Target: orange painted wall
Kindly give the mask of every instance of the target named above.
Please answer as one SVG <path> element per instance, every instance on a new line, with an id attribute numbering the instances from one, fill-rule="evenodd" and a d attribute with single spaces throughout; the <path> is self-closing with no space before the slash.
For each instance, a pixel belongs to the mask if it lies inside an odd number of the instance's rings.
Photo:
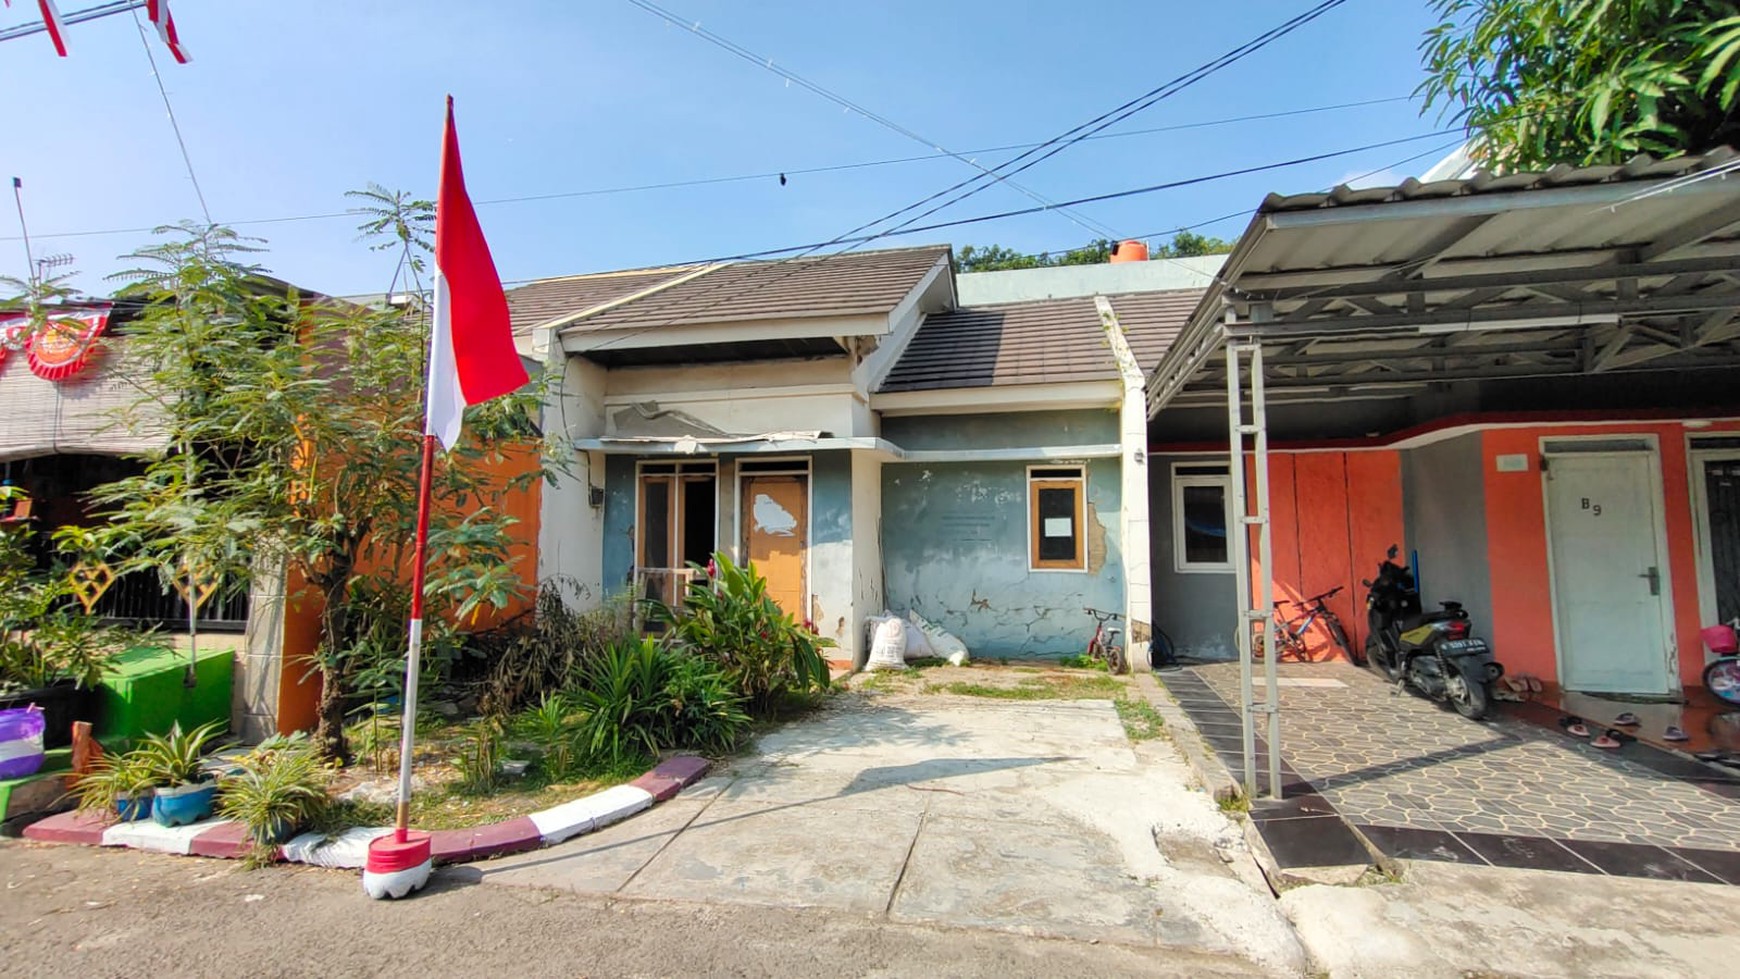
<path id="1" fill-rule="evenodd" d="M 1270 512 L 1274 569 L 1275 600 L 1298 601 L 1341 585 L 1343 591 L 1329 601 L 1329 607 L 1340 617 L 1356 650 L 1364 641 L 1363 577 L 1368 577 L 1387 545 L 1403 541 L 1400 453 L 1394 450 L 1359 452 L 1270 452 Z M 1314 660 L 1345 659 L 1319 625 L 1307 634 L 1307 652 Z"/>
<path id="2" fill-rule="evenodd" d="M 484 630 L 532 608 L 535 603 L 541 481 L 521 490 L 507 489 L 511 479 L 537 470 L 539 460 L 536 450 L 516 450 L 504 453 L 500 460 L 482 462 L 490 477 L 489 484 L 493 491 L 490 505 L 499 506 L 518 521 L 509 531 L 513 539 L 508 555 L 525 586 L 522 597 L 501 610 L 487 610 L 466 627 Z M 279 685 L 278 728 L 283 733 L 315 727 L 321 685 L 317 676 L 307 678 L 310 655 L 318 648 L 322 599 L 305 581 L 292 571 L 286 578 L 286 604 L 282 642 L 283 667 Z"/>
<path id="3" fill-rule="evenodd" d="M 1705 660 L 1699 632 L 1701 614 L 1698 603 L 1695 540 L 1687 458 L 1686 429 L 1678 423 L 1648 422 L 1622 425 L 1571 425 L 1492 429 L 1482 432 L 1487 545 L 1492 587 L 1491 639 L 1510 673 L 1527 672 L 1547 680 L 1557 678 L 1552 599 L 1550 587 L 1544 494 L 1539 466 L 1540 438 L 1589 435 L 1616 437 L 1654 435 L 1658 445 L 1667 545 L 1667 569 L 1672 598 L 1672 629 L 1676 641 L 1681 685 L 1698 686 Z M 1519 453 L 1529 459 L 1525 472 L 1497 473 L 1496 456 Z M 1740 424 L 1717 422 L 1698 433 L 1740 431 Z"/>

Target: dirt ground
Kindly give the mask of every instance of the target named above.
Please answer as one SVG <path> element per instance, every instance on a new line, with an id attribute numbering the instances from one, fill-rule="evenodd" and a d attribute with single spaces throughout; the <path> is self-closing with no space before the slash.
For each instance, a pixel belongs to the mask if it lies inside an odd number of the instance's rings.
<path id="1" fill-rule="evenodd" d="M 249 872 L 229 863 L 159 855 L 0 841 L 0 957 L 8 977 L 186 975 L 311 976 L 487 975 L 546 976 L 863 976 L 908 975 L 989 976 L 1226 976 L 1251 974 L 1247 963 L 1171 950 L 1043 939 L 989 931 L 900 923 L 842 912 L 578 896 L 534 888 L 469 886 L 446 878 L 411 900 L 394 903 L 368 901 L 354 872 L 283 868 Z"/>

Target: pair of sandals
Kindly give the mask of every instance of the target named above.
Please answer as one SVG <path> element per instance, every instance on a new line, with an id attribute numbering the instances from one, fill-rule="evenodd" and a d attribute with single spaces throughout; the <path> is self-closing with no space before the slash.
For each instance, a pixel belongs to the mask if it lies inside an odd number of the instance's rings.
<path id="1" fill-rule="evenodd" d="M 1543 686 L 1537 678 L 1529 674 L 1524 673 L 1504 676 L 1494 692 L 1498 700 L 1519 703 L 1537 699 L 1543 691 Z"/>
<path id="2" fill-rule="evenodd" d="M 1627 740 L 1635 740 L 1635 736 L 1618 728 L 1637 728 L 1642 721 L 1633 713 L 1628 711 L 1620 713 L 1613 721 L 1614 727 L 1608 728 L 1590 741 L 1592 746 L 1608 750 L 1618 749 Z M 1562 718 L 1560 724 L 1571 736 L 1590 739 L 1591 729 L 1582 719 L 1575 717 Z M 1668 725 L 1664 730 L 1663 739 L 1672 742 L 1683 742 L 1689 740 L 1688 735 L 1678 725 Z"/>

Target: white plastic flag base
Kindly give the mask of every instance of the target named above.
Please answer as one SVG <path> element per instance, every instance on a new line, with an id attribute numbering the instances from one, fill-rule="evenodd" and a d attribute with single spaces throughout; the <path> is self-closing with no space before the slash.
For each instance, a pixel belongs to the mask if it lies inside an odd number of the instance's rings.
<path id="1" fill-rule="evenodd" d="M 402 898 L 426 886 L 431 876 L 433 865 L 432 860 L 427 860 L 419 865 L 404 870 L 392 872 L 373 872 L 365 869 L 362 875 L 363 887 L 370 897 L 377 900 Z"/>

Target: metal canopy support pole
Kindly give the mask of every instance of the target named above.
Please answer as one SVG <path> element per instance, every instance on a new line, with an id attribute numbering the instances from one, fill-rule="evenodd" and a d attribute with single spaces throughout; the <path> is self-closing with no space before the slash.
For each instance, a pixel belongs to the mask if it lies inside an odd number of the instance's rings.
<path id="1" fill-rule="evenodd" d="M 1258 528 L 1258 551 L 1260 562 L 1258 607 L 1267 618 L 1273 606 L 1273 564 L 1270 507 L 1269 467 L 1263 349 L 1260 342 L 1252 345 L 1249 353 L 1255 483 L 1254 517 L 1249 518 Z M 1282 799 L 1280 708 L 1278 681 L 1278 648 L 1265 657 L 1264 696 L 1268 718 L 1267 730 L 1269 793 L 1273 799 Z"/>
<path id="2" fill-rule="evenodd" d="M 1234 568 L 1240 615 L 1237 637 L 1240 663 L 1240 702 L 1243 743 L 1244 787 L 1248 798 L 1256 795 L 1256 714 L 1267 714 L 1269 719 L 1265 736 L 1268 744 L 1269 792 L 1275 799 L 1281 796 L 1279 741 L 1278 681 L 1274 654 L 1265 657 L 1265 699 L 1260 705 L 1255 700 L 1252 651 L 1257 628 L 1269 619 L 1273 595 L 1266 422 L 1260 344 L 1229 342 L 1227 346 L 1227 408 L 1228 414 L 1230 511 L 1236 516 L 1228 532 L 1229 549 Z M 1251 371 L 1251 422 L 1245 421 L 1241 358 L 1247 356 Z M 1246 494 L 1246 437 L 1254 437 L 1251 452 L 1255 493 Z M 1252 527 L 1255 531 L 1258 568 L 1257 595 L 1252 591 Z"/>

